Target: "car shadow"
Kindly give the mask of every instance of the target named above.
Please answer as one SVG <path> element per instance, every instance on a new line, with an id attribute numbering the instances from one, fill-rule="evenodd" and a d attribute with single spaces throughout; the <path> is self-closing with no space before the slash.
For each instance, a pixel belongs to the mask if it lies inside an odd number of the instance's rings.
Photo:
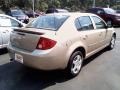
<path id="1" fill-rule="evenodd" d="M 16 62 L 11 62 L 0 66 L 0 73 L 1 71 L 0 78 L 0 90 L 40 90 L 56 84 L 57 83 L 65 82 L 66 81 L 70 80 L 70 78 L 60 70 L 52 71 L 43 71 L 30 68 L 24 66 Z"/>
<path id="2" fill-rule="evenodd" d="M 90 62 L 96 60 L 94 59 L 101 55 L 105 52 L 110 51 L 106 48 L 108 47 L 105 48 L 97 53 L 84 60 L 83 65 L 84 66 L 90 63 Z"/>
<path id="3" fill-rule="evenodd" d="M 65 82 L 72 79 L 73 78 L 70 78 L 67 74 L 60 70 L 50 71 L 43 71 L 30 68 L 26 67 L 23 65 L 21 65 L 21 64 L 14 61 L 14 62 L 7 63 L 3 65 L 0 65 L 0 90 L 41 90 L 47 88 L 47 87 L 55 85 L 55 84 Z M 105 49 L 101 51 L 89 58 L 83 63 L 84 65 L 84 66 L 91 62 L 92 61 L 97 57 L 102 54 L 102 53 L 106 51 L 106 49 Z"/>

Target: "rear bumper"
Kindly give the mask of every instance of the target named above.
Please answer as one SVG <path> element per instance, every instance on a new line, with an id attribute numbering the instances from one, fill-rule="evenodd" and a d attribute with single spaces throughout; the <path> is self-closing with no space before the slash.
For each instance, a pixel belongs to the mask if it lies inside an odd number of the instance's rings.
<path id="1" fill-rule="evenodd" d="M 9 54 L 11 59 L 15 60 L 15 54 L 20 54 L 23 58 L 23 63 L 21 63 L 27 66 L 43 70 L 50 70 L 61 69 L 65 69 L 67 66 L 68 60 L 66 60 L 65 53 L 66 52 L 62 52 L 62 50 L 55 52 L 57 51 L 53 51 L 51 50 L 43 52 L 39 50 L 36 50 L 32 52 L 28 52 L 15 48 L 14 48 L 10 46 L 8 46 L 8 48 Z"/>

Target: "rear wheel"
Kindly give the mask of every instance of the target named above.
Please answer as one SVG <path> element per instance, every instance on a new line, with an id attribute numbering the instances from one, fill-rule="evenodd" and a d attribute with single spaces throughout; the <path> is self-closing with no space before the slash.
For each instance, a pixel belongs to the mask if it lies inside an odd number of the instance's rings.
<path id="1" fill-rule="evenodd" d="M 113 35 L 111 39 L 110 43 L 108 47 L 109 50 L 110 48 L 110 50 L 114 48 L 116 39 L 115 35 Z"/>
<path id="2" fill-rule="evenodd" d="M 75 51 L 71 56 L 68 64 L 67 71 L 70 76 L 73 77 L 79 74 L 79 73 L 81 69 L 83 60 L 83 56 L 81 52 L 79 51 Z"/>

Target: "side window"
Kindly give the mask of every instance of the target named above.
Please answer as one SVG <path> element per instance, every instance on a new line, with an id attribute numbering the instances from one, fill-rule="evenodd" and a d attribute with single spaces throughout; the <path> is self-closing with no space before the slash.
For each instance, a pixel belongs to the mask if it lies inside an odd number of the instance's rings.
<path id="1" fill-rule="evenodd" d="M 99 18 L 95 16 L 92 16 L 94 23 L 95 21 L 96 29 L 105 29 L 105 25 L 106 26 L 104 22 Z"/>
<path id="2" fill-rule="evenodd" d="M 78 19 L 75 20 L 75 25 L 78 31 L 80 31 L 82 29 Z"/>
<path id="3" fill-rule="evenodd" d="M 9 18 L 7 17 L 1 16 L 0 19 L 0 26 L 5 27 L 11 27 L 11 22 Z"/>
<path id="4" fill-rule="evenodd" d="M 83 16 L 79 18 L 79 20 L 82 30 L 89 30 L 94 29 L 92 22 L 89 16 Z"/>
<path id="5" fill-rule="evenodd" d="M 97 10 L 97 12 L 95 13 L 100 14 L 104 14 L 104 11 L 102 10 Z"/>
<path id="6" fill-rule="evenodd" d="M 19 27 L 19 23 L 13 19 L 9 19 L 11 20 L 11 23 L 12 27 Z"/>

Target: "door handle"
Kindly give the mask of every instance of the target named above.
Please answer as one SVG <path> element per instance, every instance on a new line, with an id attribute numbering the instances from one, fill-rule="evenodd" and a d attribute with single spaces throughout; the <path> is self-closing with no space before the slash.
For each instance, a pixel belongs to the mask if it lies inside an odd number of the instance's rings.
<path id="1" fill-rule="evenodd" d="M 102 35 L 102 31 L 99 35 L 100 37 Z"/>
<path id="2" fill-rule="evenodd" d="M 2 32 L 5 33 L 7 32 Z"/>
<path id="3" fill-rule="evenodd" d="M 83 40 L 86 40 L 88 37 L 88 35 L 84 35 Z"/>

